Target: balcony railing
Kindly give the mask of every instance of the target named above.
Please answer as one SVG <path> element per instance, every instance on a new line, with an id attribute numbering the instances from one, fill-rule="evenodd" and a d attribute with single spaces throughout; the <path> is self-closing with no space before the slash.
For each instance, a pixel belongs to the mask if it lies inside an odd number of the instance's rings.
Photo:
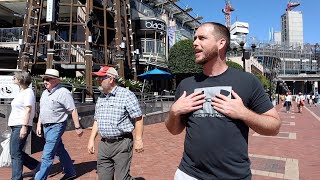
<path id="1" fill-rule="evenodd" d="M 147 16 L 148 17 L 155 17 L 157 16 L 154 10 L 153 10 L 148 6 L 141 2 L 136 0 L 132 0 L 134 1 L 131 1 L 131 8 Z"/>
<path id="2" fill-rule="evenodd" d="M 21 37 L 22 36 L 22 32 L 23 28 L 21 27 L 16 27 L 12 28 L 0 28 L 0 42 L 14 42 L 18 41 Z"/>

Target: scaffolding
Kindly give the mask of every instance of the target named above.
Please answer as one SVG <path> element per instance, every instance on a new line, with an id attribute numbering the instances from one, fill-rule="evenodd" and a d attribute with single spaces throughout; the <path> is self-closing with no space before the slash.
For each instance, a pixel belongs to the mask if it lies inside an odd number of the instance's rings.
<path id="1" fill-rule="evenodd" d="M 27 0 L 26 12 L 24 19 L 22 41 L 18 41 L 21 47 L 19 58 L 19 65 L 20 69 L 28 69 L 32 71 L 32 67 L 41 65 L 45 68 L 57 68 L 63 76 L 71 76 L 71 72 L 74 76 L 76 71 L 81 71 L 85 76 L 88 89 L 87 95 L 92 98 L 92 79 L 91 75 L 93 66 L 102 66 L 106 65 L 116 67 L 120 76 L 125 78 L 132 75 L 132 57 L 133 45 L 131 21 L 131 12 L 129 0 L 107 0 L 103 1 L 93 0 Z"/>

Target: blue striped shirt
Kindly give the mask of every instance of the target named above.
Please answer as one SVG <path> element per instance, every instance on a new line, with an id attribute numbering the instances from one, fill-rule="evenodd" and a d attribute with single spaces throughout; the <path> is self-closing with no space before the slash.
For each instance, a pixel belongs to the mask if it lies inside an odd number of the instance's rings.
<path id="1" fill-rule="evenodd" d="M 109 138 L 118 136 L 122 135 L 126 133 L 131 133 L 134 128 L 135 118 L 142 116 L 142 112 L 140 108 L 139 102 L 134 93 L 127 89 L 122 87 L 117 86 L 108 94 L 104 94 L 99 97 L 96 104 L 94 118 L 97 122 L 99 135 L 103 138 Z"/>
<path id="2" fill-rule="evenodd" d="M 67 120 L 68 116 L 75 108 L 75 106 L 73 98 L 71 92 L 67 89 L 63 87 L 60 86 L 62 85 L 57 85 L 57 86 L 53 88 L 50 93 L 48 90 L 43 91 L 43 92 L 40 99 L 40 115 L 39 113 L 40 119 L 42 124 L 51 123 L 59 123 L 63 122 Z"/>

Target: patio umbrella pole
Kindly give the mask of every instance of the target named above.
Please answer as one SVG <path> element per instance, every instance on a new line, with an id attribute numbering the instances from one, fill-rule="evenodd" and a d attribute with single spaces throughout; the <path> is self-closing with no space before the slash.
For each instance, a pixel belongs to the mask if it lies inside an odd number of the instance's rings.
<path id="1" fill-rule="evenodd" d="M 149 69 L 149 63 L 151 59 L 151 51 L 147 62 L 147 68 L 146 73 Z M 144 79 L 142 89 L 142 94 L 144 91 L 146 81 L 146 79 Z"/>
<path id="2" fill-rule="evenodd" d="M 146 80 L 144 78 L 142 89 L 142 94 L 144 91 L 144 89 Z"/>

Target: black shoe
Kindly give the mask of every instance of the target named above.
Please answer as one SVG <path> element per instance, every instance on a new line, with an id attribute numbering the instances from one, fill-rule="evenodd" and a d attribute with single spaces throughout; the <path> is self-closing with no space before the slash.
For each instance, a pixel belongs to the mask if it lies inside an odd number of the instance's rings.
<path id="1" fill-rule="evenodd" d="M 65 174 L 64 176 L 59 179 L 62 180 L 71 180 L 76 178 L 76 174 L 74 175 L 69 175 Z"/>
<path id="2" fill-rule="evenodd" d="M 31 177 L 32 177 L 36 174 L 32 171 L 28 172 L 22 174 L 22 178 Z"/>
<path id="3" fill-rule="evenodd" d="M 34 177 L 37 172 L 39 171 L 40 167 L 40 163 L 39 163 L 36 168 L 29 172 L 23 173 L 22 176 L 23 178 L 28 177 Z"/>

